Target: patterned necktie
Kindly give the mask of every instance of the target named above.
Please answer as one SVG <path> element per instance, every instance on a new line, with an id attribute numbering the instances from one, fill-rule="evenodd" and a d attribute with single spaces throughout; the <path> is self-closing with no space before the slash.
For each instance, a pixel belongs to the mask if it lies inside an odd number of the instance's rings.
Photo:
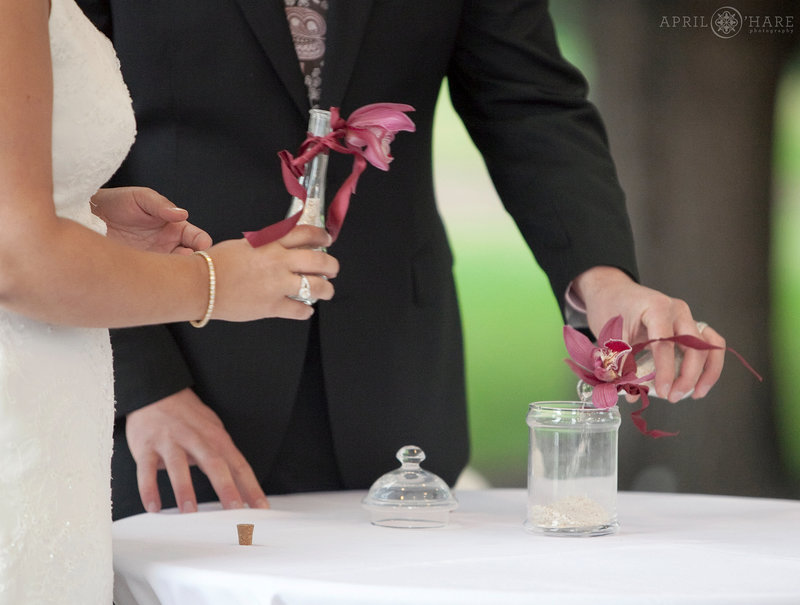
<path id="1" fill-rule="evenodd" d="M 285 0 L 285 10 L 295 48 L 308 92 L 308 97 L 312 107 L 317 107 L 320 99 L 325 49 L 326 23 L 325 19 L 328 8 L 328 0 Z"/>

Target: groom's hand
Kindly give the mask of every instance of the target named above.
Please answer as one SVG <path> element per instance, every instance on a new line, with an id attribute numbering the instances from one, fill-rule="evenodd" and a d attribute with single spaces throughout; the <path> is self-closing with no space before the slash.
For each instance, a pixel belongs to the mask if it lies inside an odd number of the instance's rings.
<path id="1" fill-rule="evenodd" d="M 237 448 L 217 415 L 197 397 L 193 391 L 187 388 L 173 395 L 158 401 L 129 414 L 126 421 L 126 434 L 129 447 L 137 467 L 137 482 L 143 506 L 150 513 L 162 509 L 156 478 L 158 469 L 166 469 L 180 512 L 196 512 L 197 501 L 189 470 L 191 465 L 196 465 L 207 475 L 223 507 L 227 509 L 240 508 L 245 504 L 253 508 L 270 508 L 267 499 L 246 459 Z"/>
<path id="2" fill-rule="evenodd" d="M 188 221 L 188 212 L 175 206 L 172 202 L 152 189 L 141 187 L 101 188 L 92 198 L 92 212 L 106 223 L 108 237 L 139 249 L 165 253 L 189 254 L 193 251 L 207 249 L 212 243 L 211 237 L 203 230 Z"/>
<path id="3" fill-rule="evenodd" d="M 694 399 L 704 397 L 720 377 L 723 368 L 726 342 L 724 338 L 710 327 L 705 327 L 701 333 L 688 305 L 683 301 L 636 283 L 626 274 L 616 268 L 599 266 L 588 270 L 576 278 L 573 283 L 577 294 L 585 302 L 589 327 L 596 336 L 608 320 L 617 315 L 623 315 L 624 327 L 623 339 L 632 344 L 654 339 L 685 335 L 694 336 L 718 348 L 713 350 L 698 350 L 686 348 L 679 375 L 675 377 L 674 344 L 666 342 L 651 344 L 656 368 L 655 384 L 657 393 L 664 394 L 669 401 L 676 402 L 692 391 Z"/>

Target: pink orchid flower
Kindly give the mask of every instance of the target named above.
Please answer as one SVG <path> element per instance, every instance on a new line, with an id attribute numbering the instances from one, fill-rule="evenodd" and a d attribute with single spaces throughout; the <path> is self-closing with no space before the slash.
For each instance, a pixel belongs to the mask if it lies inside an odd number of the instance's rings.
<path id="1" fill-rule="evenodd" d="M 569 326 L 565 326 L 563 331 L 566 348 L 571 358 L 565 361 L 576 375 L 585 383 L 592 387 L 592 404 L 598 408 L 609 408 L 615 405 L 621 392 L 641 397 L 641 404 L 639 409 L 631 413 L 632 420 L 641 434 L 656 438 L 678 434 L 657 429 L 649 429 L 642 415 L 649 405 L 649 386 L 642 384 L 654 379 L 655 371 L 637 378 L 635 355 L 651 343 L 660 342 L 671 342 L 697 350 L 708 350 L 721 349 L 733 353 L 739 360 L 759 381 L 764 380 L 737 351 L 731 348 L 714 346 L 692 335 L 680 335 L 651 339 L 632 346 L 622 339 L 623 327 L 622 315 L 609 320 L 601 330 L 598 340 L 601 346 L 596 346 L 582 333 Z"/>
<path id="2" fill-rule="evenodd" d="M 564 341 L 571 359 L 564 360 L 581 380 L 593 387 L 592 394 L 592 404 L 598 408 L 608 408 L 614 406 L 618 399 L 619 392 L 630 386 L 652 379 L 652 374 L 640 378 L 636 376 L 636 364 L 631 353 L 634 348 L 622 339 L 623 321 L 621 316 L 615 316 L 601 330 L 598 340 L 601 346 L 596 346 L 584 334 L 569 326 L 564 326 Z"/>
<path id="3" fill-rule="evenodd" d="M 413 107 L 409 105 L 393 103 L 375 103 L 358 108 L 348 117 L 345 138 L 345 143 L 349 148 L 359 150 L 367 161 L 374 166 L 385 171 L 389 169 L 389 165 L 393 159 L 390 152 L 390 146 L 394 139 L 397 132 L 402 131 L 415 132 L 415 123 L 403 112 L 414 111 Z"/>
<path id="4" fill-rule="evenodd" d="M 307 163 L 318 154 L 328 150 L 353 155 L 353 169 L 334 196 L 328 208 L 326 219 L 326 227 L 333 241 L 337 238 L 348 210 L 351 194 L 355 193 L 357 182 L 368 162 L 386 172 L 393 158 L 390 153 L 390 146 L 399 131 L 415 132 L 414 122 L 403 113 L 415 110 L 411 105 L 392 103 L 374 103 L 355 110 L 347 120 L 341 118 L 338 107 L 331 107 L 331 133 L 321 137 L 309 134 L 301 146 L 297 157 L 285 150 L 279 152 L 282 174 L 287 192 L 305 202 L 306 192 L 300 181 Z M 296 225 L 302 213 L 301 209 L 291 216 L 256 231 L 245 232 L 244 236 L 252 246 L 258 247 L 280 239 Z"/>

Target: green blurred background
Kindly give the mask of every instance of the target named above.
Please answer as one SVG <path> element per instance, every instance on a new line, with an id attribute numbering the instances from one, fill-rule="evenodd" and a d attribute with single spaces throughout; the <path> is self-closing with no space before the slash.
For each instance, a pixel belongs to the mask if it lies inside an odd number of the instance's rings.
<path id="1" fill-rule="evenodd" d="M 439 202 L 455 255 L 455 273 L 464 322 L 472 454 L 470 465 L 495 486 L 525 486 L 528 436 L 525 418 L 529 401 L 574 397 L 575 379 L 562 360 L 566 356 L 561 333 L 561 318 L 556 301 L 543 274 L 498 199 L 479 156 L 449 102 L 445 89 L 437 114 L 434 151 Z M 772 305 L 775 393 L 778 398 L 782 453 L 792 472 L 800 478 L 800 393 L 792 384 L 800 363 L 793 354 L 793 341 L 800 339 L 800 239 L 796 235 L 800 230 L 800 61 L 796 55 L 783 75 L 776 114 L 774 178 L 776 192 L 773 213 Z M 590 46 L 568 20 L 555 19 L 563 54 L 583 71 L 591 83 L 593 75 Z"/>

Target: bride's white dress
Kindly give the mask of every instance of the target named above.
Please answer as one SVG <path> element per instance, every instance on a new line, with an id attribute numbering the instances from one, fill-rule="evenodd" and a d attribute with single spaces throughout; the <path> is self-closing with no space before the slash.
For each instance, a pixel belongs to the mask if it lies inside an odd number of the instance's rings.
<path id="1" fill-rule="evenodd" d="M 110 460 L 112 445 L 113 395 L 111 352 L 107 330 L 74 328 L 44 324 L 0 309 L 0 605 L 111 605 L 113 578 L 111 553 Z M 54 79 L 53 138 L 54 199 L 58 214 L 102 232 L 105 226 L 90 213 L 89 197 L 110 177 L 127 154 L 136 132 L 129 93 L 121 78 L 118 61 L 109 41 L 86 19 L 73 0 L 51 0 L 50 34 Z"/>

